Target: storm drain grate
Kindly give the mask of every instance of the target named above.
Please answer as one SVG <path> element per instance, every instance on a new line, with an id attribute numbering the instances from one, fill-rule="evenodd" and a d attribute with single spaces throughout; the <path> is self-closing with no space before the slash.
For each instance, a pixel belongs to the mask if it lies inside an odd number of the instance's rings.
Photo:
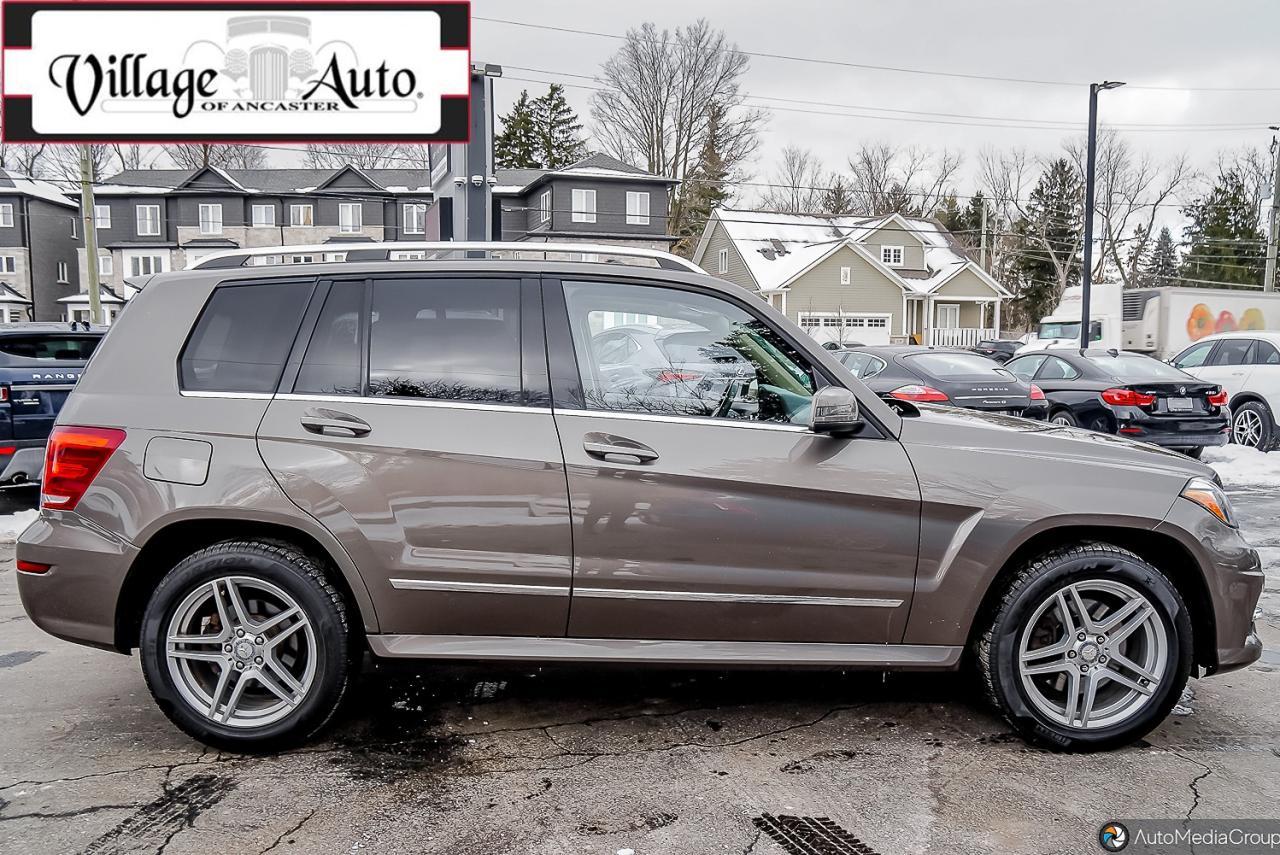
<path id="1" fill-rule="evenodd" d="M 775 816 L 765 813 L 753 819 L 754 825 L 792 855 L 880 855 L 877 851 L 851 834 L 827 817 Z"/>

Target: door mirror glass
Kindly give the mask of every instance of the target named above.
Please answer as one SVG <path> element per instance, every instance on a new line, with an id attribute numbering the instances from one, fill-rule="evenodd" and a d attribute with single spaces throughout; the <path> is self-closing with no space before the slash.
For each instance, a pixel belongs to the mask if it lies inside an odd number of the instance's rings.
<path id="1" fill-rule="evenodd" d="M 853 433 L 858 429 L 861 423 L 857 398 L 851 390 L 838 386 L 827 386 L 817 390 L 812 399 L 810 426 L 813 432 L 836 435 Z"/>

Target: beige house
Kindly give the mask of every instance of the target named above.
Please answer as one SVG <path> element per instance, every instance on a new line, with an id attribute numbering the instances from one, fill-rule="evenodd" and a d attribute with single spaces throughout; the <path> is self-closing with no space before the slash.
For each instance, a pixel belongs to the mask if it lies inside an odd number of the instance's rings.
<path id="1" fill-rule="evenodd" d="M 1002 301 L 1012 295 L 963 253 L 953 236 L 934 220 L 893 215 L 876 217 L 796 215 L 754 211 L 717 209 L 709 220 L 692 259 L 710 273 L 755 292 L 821 342 L 880 344 L 910 342 L 943 346 L 972 346 L 980 340 L 998 337 Z"/>

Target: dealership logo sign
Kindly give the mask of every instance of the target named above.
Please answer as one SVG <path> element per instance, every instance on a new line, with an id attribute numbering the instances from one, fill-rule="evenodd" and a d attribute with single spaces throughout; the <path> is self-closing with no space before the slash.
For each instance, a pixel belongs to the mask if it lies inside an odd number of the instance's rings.
<path id="1" fill-rule="evenodd" d="M 254 140 L 444 142 L 466 139 L 470 74 L 468 5 L 464 3 L 353 2 L 179 2 L 10 0 L 4 4 L 3 135 L 7 141 L 229 142 Z"/>

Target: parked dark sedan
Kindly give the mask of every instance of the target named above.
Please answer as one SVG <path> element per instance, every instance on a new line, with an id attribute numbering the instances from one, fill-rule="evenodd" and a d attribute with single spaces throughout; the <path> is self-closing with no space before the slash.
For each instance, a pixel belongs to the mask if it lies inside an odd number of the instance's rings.
<path id="1" fill-rule="evenodd" d="M 1048 415 L 1048 406 L 1044 394 L 1035 385 L 1021 380 L 995 362 L 968 350 L 937 348 L 908 345 L 862 347 L 836 353 L 836 357 L 883 399 L 927 403 L 948 404 L 964 408 L 1044 420 Z"/>
<path id="2" fill-rule="evenodd" d="M 987 340 L 979 341 L 977 345 L 970 350 L 1001 363 L 1005 363 L 1012 359 L 1018 349 L 1023 346 L 1024 342 L 1016 339 L 1012 340 Z"/>
<path id="3" fill-rule="evenodd" d="M 1227 394 L 1219 385 L 1203 382 L 1180 370 L 1148 356 L 1129 352 L 1090 350 L 1085 352 L 1063 351 L 1029 353 L 1011 360 L 1006 367 L 1021 379 L 1043 388 L 1050 405 L 1050 422 L 1126 436 L 1181 451 L 1197 457 L 1205 446 L 1224 445 L 1228 440 Z"/>

